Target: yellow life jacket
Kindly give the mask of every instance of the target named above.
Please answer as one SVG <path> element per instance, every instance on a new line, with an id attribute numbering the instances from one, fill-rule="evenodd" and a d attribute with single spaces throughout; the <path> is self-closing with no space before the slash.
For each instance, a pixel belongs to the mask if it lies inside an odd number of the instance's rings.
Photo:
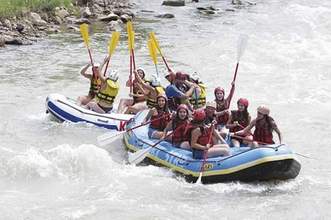
<path id="1" fill-rule="evenodd" d="M 112 106 L 116 96 L 117 96 L 119 89 L 120 86 L 118 82 L 115 82 L 110 79 L 107 79 L 107 84 L 106 88 L 102 89 L 100 89 L 96 96 L 97 102 L 102 102 L 102 103 L 107 105 L 107 107 L 108 107 Z"/>
<path id="2" fill-rule="evenodd" d="M 156 98 L 152 98 L 149 96 L 145 99 L 147 99 L 146 102 L 147 106 L 150 108 L 157 107 L 157 102 Z M 156 87 L 155 88 L 157 93 L 157 97 L 160 94 L 165 93 L 165 91 L 163 87 L 159 86 L 158 86 Z"/>
<path id="3" fill-rule="evenodd" d="M 92 78 L 90 84 L 89 95 L 93 97 L 98 93 L 101 85 L 101 80 L 98 78 L 96 78 L 92 76 Z"/>
<path id="4" fill-rule="evenodd" d="M 200 95 L 197 99 L 197 101 L 195 97 L 195 93 L 194 91 L 190 99 L 190 103 L 194 106 L 195 110 L 196 108 L 200 108 L 204 106 L 205 106 L 206 102 L 206 88 L 205 84 L 201 83 L 198 84 L 198 85 L 200 88 Z"/>

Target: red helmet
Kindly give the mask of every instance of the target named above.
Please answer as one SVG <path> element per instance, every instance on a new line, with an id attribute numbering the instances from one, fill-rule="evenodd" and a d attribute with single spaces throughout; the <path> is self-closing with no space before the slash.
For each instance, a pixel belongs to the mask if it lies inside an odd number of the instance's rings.
<path id="1" fill-rule="evenodd" d="M 183 109 L 187 111 L 188 113 L 188 109 L 187 105 L 183 104 L 180 104 L 177 108 L 177 112 L 181 109 Z"/>
<path id="2" fill-rule="evenodd" d="M 166 102 L 167 101 L 168 101 L 166 94 L 162 93 L 158 95 L 156 100 L 158 100 L 160 98 L 164 98 Z"/>
<path id="3" fill-rule="evenodd" d="M 193 120 L 199 122 L 200 122 L 204 121 L 206 117 L 206 113 L 205 113 L 204 109 L 198 109 L 194 111 L 193 116 Z"/>
<path id="4" fill-rule="evenodd" d="M 216 94 L 218 92 L 222 92 L 224 94 L 225 93 L 223 88 L 219 87 L 218 87 L 214 89 L 214 94 Z"/>
<path id="5" fill-rule="evenodd" d="M 249 101 L 245 98 L 240 98 L 237 102 L 237 104 L 240 104 L 246 107 L 247 108 L 249 104 Z"/>
<path id="6" fill-rule="evenodd" d="M 187 74 L 184 73 L 179 71 L 180 72 L 176 72 L 176 79 L 179 80 L 186 80 L 187 78 Z"/>

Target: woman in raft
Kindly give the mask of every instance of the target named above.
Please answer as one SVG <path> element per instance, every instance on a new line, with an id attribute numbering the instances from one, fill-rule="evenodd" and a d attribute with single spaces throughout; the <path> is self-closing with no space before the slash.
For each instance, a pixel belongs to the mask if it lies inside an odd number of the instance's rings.
<path id="1" fill-rule="evenodd" d="M 273 132 L 274 130 L 277 134 L 279 139 L 280 145 L 282 142 L 282 137 L 281 133 L 276 124 L 273 118 L 269 116 L 270 112 L 270 109 L 265 106 L 262 105 L 257 108 L 257 117 L 251 121 L 249 125 L 242 130 L 240 131 L 235 132 L 232 134 L 236 136 L 239 135 L 244 135 L 250 132 L 250 131 L 254 126 L 255 128 L 253 135 L 253 141 L 252 143 L 253 147 L 258 147 L 260 143 L 260 145 L 274 144 L 275 143 L 273 139 Z"/>

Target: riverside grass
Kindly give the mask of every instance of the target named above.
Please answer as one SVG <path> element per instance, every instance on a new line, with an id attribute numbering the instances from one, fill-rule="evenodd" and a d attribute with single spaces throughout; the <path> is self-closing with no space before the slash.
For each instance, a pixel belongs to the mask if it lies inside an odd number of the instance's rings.
<path id="1" fill-rule="evenodd" d="M 66 6 L 66 7 L 70 6 L 71 2 L 71 0 L 0 0 L 0 18 L 5 18 L 15 16 L 19 16 L 25 11 L 52 11 L 55 7 L 62 6 Z"/>

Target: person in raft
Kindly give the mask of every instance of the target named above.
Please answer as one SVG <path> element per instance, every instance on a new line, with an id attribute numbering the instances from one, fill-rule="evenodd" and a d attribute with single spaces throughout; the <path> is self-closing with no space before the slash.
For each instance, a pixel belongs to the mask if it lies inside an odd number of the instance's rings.
<path id="1" fill-rule="evenodd" d="M 190 126 L 189 130 L 190 138 L 190 143 L 192 150 L 194 160 L 195 159 L 204 159 L 204 153 L 207 153 L 206 158 L 210 157 L 225 156 L 229 156 L 229 147 L 224 140 L 214 128 L 214 126 L 206 126 L 204 123 L 206 116 L 204 109 L 197 109 L 193 114 L 193 119 Z M 218 139 L 222 144 L 213 144 Z M 212 135 L 212 138 L 209 137 Z"/>
<path id="2" fill-rule="evenodd" d="M 237 104 L 238 110 L 232 110 L 227 123 L 225 127 L 229 129 L 230 133 L 233 133 L 241 130 L 249 125 L 251 121 L 251 117 L 248 112 L 248 107 L 249 103 L 247 99 L 243 98 L 240 98 L 237 102 Z M 240 147 L 240 143 L 248 144 L 247 143 L 247 141 L 233 137 L 231 141 L 232 141 L 232 145 L 235 147 Z M 248 133 L 243 135 L 242 137 L 247 140 L 253 140 L 253 138 L 250 132 Z"/>
<path id="3" fill-rule="evenodd" d="M 133 92 L 128 95 L 133 98 L 131 99 L 121 99 L 120 102 L 119 106 L 118 113 L 131 114 L 135 114 L 140 111 L 146 109 L 147 109 L 146 101 L 145 100 L 145 96 L 142 87 L 137 78 L 137 77 L 134 78 L 132 87 L 133 87 L 132 91 Z M 145 79 L 145 72 L 143 68 L 138 68 L 134 73 L 134 74 L 139 76 L 139 78 L 141 78 L 143 82 L 147 82 Z"/>
<path id="4" fill-rule="evenodd" d="M 169 109 L 168 110 L 167 97 L 163 94 L 159 94 L 156 99 L 157 105 L 157 106 L 152 108 L 148 113 L 145 119 L 145 122 L 149 120 L 151 121 L 148 132 L 148 137 L 150 138 L 159 139 L 163 137 L 164 135 L 164 130 L 170 120 L 171 115 Z"/>
<path id="5" fill-rule="evenodd" d="M 100 89 L 96 96 L 92 101 L 87 104 L 87 108 L 99 113 L 106 113 L 110 112 L 113 108 L 113 104 L 119 90 L 118 75 L 117 71 L 111 70 L 110 70 L 108 74 L 105 77 L 103 73 L 102 75 L 100 70 L 99 73 L 99 77 L 101 81 L 101 84 Z"/>
<path id="6" fill-rule="evenodd" d="M 172 117 L 171 121 L 166 125 L 168 126 L 164 129 L 164 133 L 162 138 L 165 138 L 168 132 L 170 131 L 174 132 L 165 139 L 171 142 L 173 146 L 180 148 L 186 149 L 190 149 L 189 139 L 189 135 L 187 135 L 187 127 L 189 123 L 189 111 L 187 105 L 183 104 L 180 104 L 177 109 L 176 114 Z"/>
<path id="7" fill-rule="evenodd" d="M 242 135 L 242 136 L 250 132 L 250 131 L 254 126 L 255 128 L 253 135 L 253 147 L 258 147 L 260 143 L 260 145 L 273 144 L 275 143 L 273 139 L 273 130 L 277 133 L 280 144 L 282 143 L 282 137 L 281 133 L 276 124 L 273 118 L 269 116 L 270 112 L 270 109 L 265 106 L 262 105 L 257 108 L 257 117 L 251 121 L 249 125 L 242 130 L 232 133 L 235 135 Z"/>
<path id="8" fill-rule="evenodd" d="M 233 81 L 231 84 L 231 89 L 229 94 L 226 99 L 225 96 L 225 92 L 223 88 L 219 87 L 215 88 L 214 92 L 216 105 L 216 110 L 215 114 L 217 119 L 217 129 L 221 131 L 225 128 L 225 124 L 226 125 L 229 118 L 229 113 L 228 108 L 229 110 L 231 100 L 233 96 L 235 89 L 235 84 Z"/>
<path id="9" fill-rule="evenodd" d="M 81 105 L 85 105 L 93 99 L 98 92 L 100 88 L 101 84 L 101 81 L 99 77 L 100 65 L 101 64 L 96 63 L 95 62 L 93 67 L 91 67 L 91 64 L 88 64 L 81 68 L 80 73 L 83 76 L 88 79 L 89 79 L 90 83 L 90 87 L 89 90 L 88 95 L 84 96 L 79 96 L 77 100 L 77 104 Z"/>

